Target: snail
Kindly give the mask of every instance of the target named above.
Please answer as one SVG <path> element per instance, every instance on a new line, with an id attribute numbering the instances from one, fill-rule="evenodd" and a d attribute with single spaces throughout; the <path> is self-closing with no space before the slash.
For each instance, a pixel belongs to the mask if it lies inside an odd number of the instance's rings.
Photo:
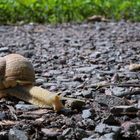
<path id="1" fill-rule="evenodd" d="M 63 107 L 63 105 L 61 101 L 61 97 L 56 93 L 52 93 L 47 90 L 40 87 L 34 86 L 35 82 L 35 72 L 32 63 L 27 59 L 21 55 L 17 54 L 10 54 L 0 58 L 0 98 L 8 96 L 13 96 L 20 99 L 30 103 L 36 105 L 40 107 L 44 107 L 51 106 L 53 107 L 55 111 L 60 111 Z"/>

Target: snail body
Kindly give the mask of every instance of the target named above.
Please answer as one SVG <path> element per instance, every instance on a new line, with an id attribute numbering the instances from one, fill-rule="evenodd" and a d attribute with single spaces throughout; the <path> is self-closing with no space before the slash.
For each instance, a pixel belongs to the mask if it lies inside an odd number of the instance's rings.
<path id="1" fill-rule="evenodd" d="M 10 54 L 0 58 L 0 97 L 9 96 L 13 96 L 28 102 L 39 106 L 40 107 L 52 106 L 56 112 L 57 111 L 62 110 L 63 106 L 58 95 L 54 93 L 54 94 L 40 87 L 34 86 L 35 80 L 35 72 L 33 66 L 29 60 L 22 56 L 18 54 Z"/>

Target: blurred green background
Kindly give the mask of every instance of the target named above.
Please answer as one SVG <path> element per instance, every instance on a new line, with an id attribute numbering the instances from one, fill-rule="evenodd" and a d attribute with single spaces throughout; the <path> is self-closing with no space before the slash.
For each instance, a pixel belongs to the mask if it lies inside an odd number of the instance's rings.
<path id="1" fill-rule="evenodd" d="M 19 22 L 26 23 L 32 22 L 43 23 L 54 23 L 75 22 L 80 22 L 84 21 L 89 17 L 95 15 L 100 15 L 105 16 L 105 18 L 117 21 L 122 19 L 132 21 L 140 21 L 140 0 L 0 0 L 0 24 L 6 24 L 21 23 Z"/>

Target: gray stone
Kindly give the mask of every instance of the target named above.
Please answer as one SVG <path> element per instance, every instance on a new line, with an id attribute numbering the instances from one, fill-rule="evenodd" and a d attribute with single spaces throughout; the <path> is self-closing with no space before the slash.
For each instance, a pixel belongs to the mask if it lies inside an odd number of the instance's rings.
<path id="1" fill-rule="evenodd" d="M 36 79 L 36 84 L 39 85 L 43 84 L 45 80 L 42 78 L 38 78 L 40 79 Z"/>
<path id="2" fill-rule="evenodd" d="M 50 87 L 49 91 L 57 91 L 58 90 L 57 86 L 54 85 Z"/>
<path id="3" fill-rule="evenodd" d="M 88 136 L 87 132 L 83 129 L 79 128 L 76 128 L 75 131 L 76 138 L 80 140 L 83 138 Z"/>
<path id="4" fill-rule="evenodd" d="M 0 112 L 0 120 L 4 120 L 6 118 L 6 114 L 4 112 Z"/>
<path id="5" fill-rule="evenodd" d="M 68 128 L 64 130 L 62 134 L 63 136 L 67 135 L 71 132 L 71 128 Z"/>
<path id="6" fill-rule="evenodd" d="M 83 126 L 91 130 L 94 130 L 95 128 L 95 121 L 94 123 L 93 119 L 88 118 L 83 120 L 82 119 L 81 126 Z"/>
<path id="7" fill-rule="evenodd" d="M 112 88 L 111 89 L 111 90 L 113 94 L 113 95 L 117 96 L 121 96 L 126 93 L 124 92 L 127 92 L 127 89 L 122 87 L 114 87 Z"/>
<path id="8" fill-rule="evenodd" d="M 25 132 L 17 129 L 15 128 L 11 128 L 13 129 L 10 129 L 8 136 L 9 140 L 28 140 L 28 137 L 27 137 Z"/>
<path id="9" fill-rule="evenodd" d="M 59 70 L 51 70 L 46 74 L 50 76 L 57 75 L 59 75 L 63 72 Z"/>
<path id="10" fill-rule="evenodd" d="M 8 52 L 9 50 L 9 48 L 7 47 L 1 47 L 0 50 L 0 52 Z"/>
<path id="11" fill-rule="evenodd" d="M 87 98 L 93 97 L 92 96 L 92 92 L 89 88 L 88 90 L 84 90 L 82 93 L 83 96 Z"/>
<path id="12" fill-rule="evenodd" d="M 81 139 L 84 140 L 99 140 L 99 135 L 96 133 L 88 137 Z"/>
<path id="13" fill-rule="evenodd" d="M 57 86 L 57 84 L 55 83 L 49 83 L 45 82 L 44 84 L 43 82 L 43 87 L 46 88 L 50 88 L 52 86 Z"/>
<path id="14" fill-rule="evenodd" d="M 83 73 L 90 73 L 95 69 L 99 67 L 98 65 L 93 65 L 95 66 L 85 67 L 81 67 L 76 69 L 76 71 Z"/>
<path id="15" fill-rule="evenodd" d="M 91 109 L 85 109 L 87 110 L 83 110 L 82 113 L 82 118 L 85 119 L 90 118 L 92 115 L 91 111 L 89 110 Z"/>
<path id="16" fill-rule="evenodd" d="M 64 76 L 60 75 L 56 77 L 57 81 L 62 82 L 69 82 L 71 80 L 67 78 Z"/>
<path id="17" fill-rule="evenodd" d="M 115 133 L 111 132 L 113 133 L 109 133 L 104 135 L 99 138 L 99 140 L 117 140 L 116 136 L 115 138 Z"/>
<path id="18" fill-rule="evenodd" d="M 110 125 L 119 125 L 119 122 L 115 119 L 114 115 L 110 114 L 112 115 L 107 116 L 104 120 L 103 118 L 103 123 Z"/>
<path id="19" fill-rule="evenodd" d="M 115 106 L 111 108 L 111 113 L 113 113 L 115 115 L 136 115 L 138 111 L 138 108 L 137 107 L 130 105 L 132 106 L 126 105 L 122 105 L 120 106 Z"/>
<path id="20" fill-rule="evenodd" d="M 70 98 L 66 98 L 67 101 L 65 105 L 67 107 L 71 107 L 71 109 L 79 109 L 77 110 L 83 109 L 81 108 L 85 105 L 85 101 L 83 100 Z"/>
<path id="21" fill-rule="evenodd" d="M 35 105 L 22 104 L 18 104 L 14 107 L 16 107 L 16 109 L 23 110 L 25 111 L 38 109 L 39 107 Z"/>
<path id="22" fill-rule="evenodd" d="M 125 103 L 125 102 L 123 98 L 118 98 L 120 97 L 113 96 L 102 94 L 103 95 L 98 95 L 95 97 L 95 101 L 99 102 L 98 103 L 106 105 L 110 107 L 117 105 L 124 105 Z"/>
<path id="23" fill-rule="evenodd" d="M 140 99 L 138 102 L 138 109 L 140 109 Z"/>
<path id="24" fill-rule="evenodd" d="M 6 131 L 2 131 L 1 133 L 0 131 L 0 140 L 8 140 L 7 132 Z"/>
<path id="25" fill-rule="evenodd" d="M 42 128 L 41 130 L 46 136 L 51 137 L 55 137 L 61 134 L 60 133 L 58 130 L 59 129 L 52 128 L 48 129 L 46 128 Z"/>
<path id="26" fill-rule="evenodd" d="M 97 58 L 101 56 L 101 52 L 95 51 L 97 52 L 94 52 L 88 57 L 93 58 Z"/>
<path id="27" fill-rule="evenodd" d="M 101 134 L 107 133 L 114 132 L 116 133 L 120 131 L 122 129 L 118 126 L 108 125 L 107 124 L 99 123 L 95 128 L 95 132 L 97 132 Z"/>

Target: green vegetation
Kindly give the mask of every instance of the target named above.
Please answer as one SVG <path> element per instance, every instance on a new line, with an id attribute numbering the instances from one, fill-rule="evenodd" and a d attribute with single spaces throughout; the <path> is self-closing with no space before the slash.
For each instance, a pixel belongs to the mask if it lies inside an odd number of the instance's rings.
<path id="1" fill-rule="evenodd" d="M 0 0 L 0 22 L 1 24 L 6 23 L 17 23 L 21 22 L 26 23 L 30 22 L 47 23 L 58 23 L 74 21 L 76 22 L 80 22 L 84 20 L 88 17 L 95 15 L 100 15 L 105 16 L 105 17 L 110 19 L 117 20 L 124 19 L 132 21 L 140 21 L 140 0 Z"/>

